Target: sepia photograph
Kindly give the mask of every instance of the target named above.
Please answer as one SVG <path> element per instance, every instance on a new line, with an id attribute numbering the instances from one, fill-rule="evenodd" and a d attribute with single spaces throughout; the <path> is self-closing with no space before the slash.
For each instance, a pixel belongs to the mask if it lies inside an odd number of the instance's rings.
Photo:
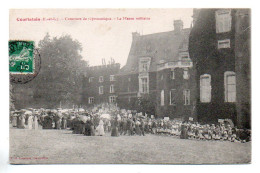
<path id="1" fill-rule="evenodd" d="M 15 164 L 251 164 L 251 12 L 251 8 L 169 8 L 135 9 L 9 9 L 9 39 L 8 43 L 9 63 L 9 110 L 9 164 Z"/>

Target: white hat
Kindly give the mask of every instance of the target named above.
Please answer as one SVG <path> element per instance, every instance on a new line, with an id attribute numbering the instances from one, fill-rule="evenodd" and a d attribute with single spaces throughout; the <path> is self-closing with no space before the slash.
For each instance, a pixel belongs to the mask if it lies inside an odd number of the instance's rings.
<path id="1" fill-rule="evenodd" d="M 27 111 L 23 114 L 27 115 L 31 115 L 33 113 L 31 111 Z"/>

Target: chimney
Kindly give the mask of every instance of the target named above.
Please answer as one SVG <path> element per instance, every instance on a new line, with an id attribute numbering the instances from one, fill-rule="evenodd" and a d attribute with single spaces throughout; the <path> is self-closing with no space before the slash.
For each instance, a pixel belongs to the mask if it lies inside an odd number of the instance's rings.
<path id="1" fill-rule="evenodd" d="M 140 35 L 138 32 L 133 32 L 132 34 L 132 38 L 133 40 L 137 39 Z"/>
<path id="2" fill-rule="evenodd" d="M 174 31 L 180 32 L 181 30 L 182 32 L 183 26 L 183 21 L 181 20 L 174 20 Z"/>
<path id="3" fill-rule="evenodd" d="M 194 26 L 197 21 L 200 11 L 200 9 L 198 9 L 194 8 L 193 11 L 193 17 L 192 15 L 193 20 L 192 25 Z"/>

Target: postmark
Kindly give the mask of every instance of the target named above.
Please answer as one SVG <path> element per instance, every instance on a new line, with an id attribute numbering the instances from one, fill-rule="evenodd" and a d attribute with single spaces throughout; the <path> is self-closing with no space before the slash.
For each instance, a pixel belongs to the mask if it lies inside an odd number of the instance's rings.
<path id="1" fill-rule="evenodd" d="M 38 74 L 40 70 L 41 63 L 39 51 L 36 47 L 35 49 L 34 41 L 16 40 L 10 40 L 9 43 L 9 65 L 10 81 L 14 83 L 26 83 L 30 81 L 35 78 Z"/>

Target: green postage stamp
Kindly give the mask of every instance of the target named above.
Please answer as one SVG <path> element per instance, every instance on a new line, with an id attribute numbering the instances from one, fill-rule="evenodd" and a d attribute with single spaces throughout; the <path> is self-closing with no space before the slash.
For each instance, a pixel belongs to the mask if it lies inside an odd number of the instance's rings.
<path id="1" fill-rule="evenodd" d="M 13 41 L 9 41 L 9 70 L 11 74 L 30 74 L 34 73 L 34 42 L 32 41 L 19 41 L 11 40 Z"/>

